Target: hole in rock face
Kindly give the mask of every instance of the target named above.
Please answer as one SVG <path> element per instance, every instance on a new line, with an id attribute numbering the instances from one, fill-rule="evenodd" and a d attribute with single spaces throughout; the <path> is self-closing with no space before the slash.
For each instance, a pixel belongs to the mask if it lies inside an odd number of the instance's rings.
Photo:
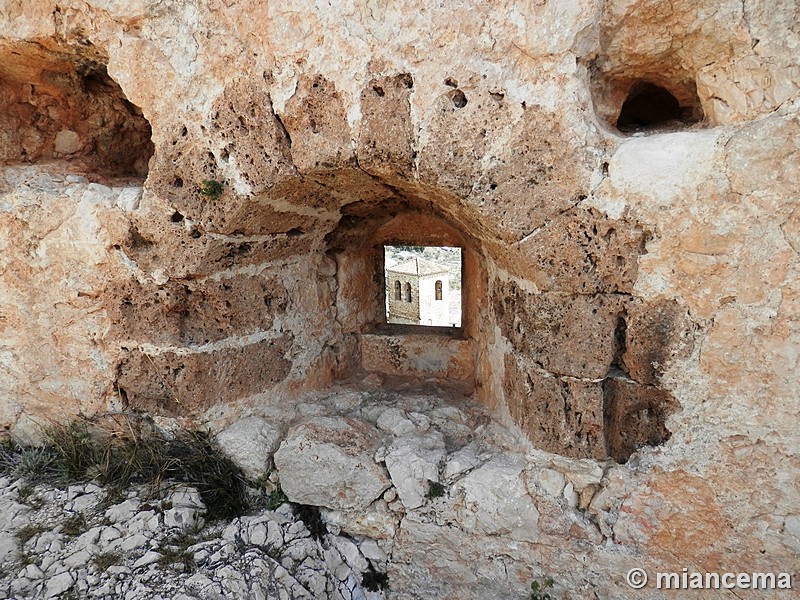
<path id="1" fill-rule="evenodd" d="M 464 107 L 467 105 L 468 101 L 464 93 L 460 89 L 456 89 L 449 93 L 451 100 L 455 108 L 459 109 Z"/>
<path id="2" fill-rule="evenodd" d="M 616 124 L 617 128 L 621 131 L 631 131 L 639 129 L 650 129 L 669 124 L 689 124 L 697 121 L 693 118 L 692 107 L 683 107 L 675 96 L 664 88 L 649 82 L 641 82 L 633 86 L 622 106 Z"/>
<path id="3" fill-rule="evenodd" d="M 118 84 L 108 75 L 104 58 L 92 45 L 79 49 L 47 49 L 35 43 L 20 43 L 0 49 L 0 160 L 3 164 L 29 164 L 57 160 L 71 163 L 75 171 L 107 177 L 146 177 L 153 150 L 150 125 L 139 108 L 129 101 Z"/>
<path id="4" fill-rule="evenodd" d="M 462 252 L 460 247 L 388 245 L 384 247 L 384 277 L 386 288 L 386 322 L 390 324 L 405 324 L 429 326 L 444 326 L 461 327 Z"/>

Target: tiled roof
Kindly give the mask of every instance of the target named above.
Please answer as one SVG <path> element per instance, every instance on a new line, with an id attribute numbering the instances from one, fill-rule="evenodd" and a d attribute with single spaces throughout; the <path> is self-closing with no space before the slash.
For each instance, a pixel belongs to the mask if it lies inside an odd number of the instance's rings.
<path id="1" fill-rule="evenodd" d="M 449 268 L 421 258 L 413 258 L 400 263 L 392 267 L 388 267 L 387 271 L 398 273 L 415 275 L 420 276 L 424 276 L 438 274 L 445 274 L 449 272 Z"/>

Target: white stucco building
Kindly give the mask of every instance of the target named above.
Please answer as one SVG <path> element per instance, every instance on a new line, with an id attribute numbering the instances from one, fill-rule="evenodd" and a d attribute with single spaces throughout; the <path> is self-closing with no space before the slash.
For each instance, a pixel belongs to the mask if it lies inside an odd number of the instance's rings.
<path id="1" fill-rule="evenodd" d="M 443 326 L 453 325 L 449 321 L 449 272 L 448 268 L 428 260 L 416 257 L 386 268 L 387 321 L 391 323 L 398 323 Z"/>

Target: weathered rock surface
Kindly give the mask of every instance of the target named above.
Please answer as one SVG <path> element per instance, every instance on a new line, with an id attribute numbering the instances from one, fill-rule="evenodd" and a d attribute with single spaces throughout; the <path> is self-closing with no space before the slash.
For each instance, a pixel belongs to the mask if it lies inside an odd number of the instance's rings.
<path id="1" fill-rule="evenodd" d="M 264 3 L 251 0 L 163 3 L 153 0 L 5 1 L 0 14 L 0 426 L 35 439 L 43 422 L 109 411 L 133 411 L 222 427 L 255 413 L 289 433 L 279 470 L 289 495 L 327 508 L 342 530 L 382 536 L 392 581 L 409 597 L 502 597 L 523 591 L 531 577 L 558 574 L 567 597 L 642 598 L 621 581 L 632 566 L 680 572 L 686 565 L 743 572 L 797 569 L 798 391 L 800 387 L 800 118 L 800 34 L 795 0 L 596 0 L 472 2 L 468 6 L 423 0 Z M 429 334 L 384 327 L 383 244 L 461 246 L 463 328 Z M 201 574 L 175 597 L 249 595 L 248 581 L 270 572 L 286 595 L 317 595 L 321 578 L 297 584 L 296 571 L 259 554 L 224 564 L 234 550 L 220 544 L 215 564 L 231 576 Z M 82 553 L 54 563 L 14 573 L 8 597 L 83 594 Z M 87 545 L 138 544 L 146 533 L 127 534 L 126 522 L 143 513 L 131 502 Z M 149 547 L 95 587 L 109 598 L 138 593 L 126 586 Z M 436 458 L 443 496 L 421 499 L 420 486 Z M 34 517 L 14 499 L 5 499 L 8 532 Z M 262 473 L 274 442 L 265 443 L 242 461 L 251 474 Z M 504 484 L 513 492 L 510 522 L 488 507 Z M 443 435 L 446 454 L 400 442 L 405 436 L 434 438 Z M 21 550 L 0 540 L 0 555 L 18 561 Z M 87 492 L 69 500 L 80 511 L 95 501 Z M 489 409 L 490 415 L 460 406 L 471 397 Z M 145 530 L 164 521 L 156 514 L 139 517 Z M 360 387 L 331 396 L 336 381 Z M 41 548 L 68 544 L 45 535 Z M 310 415 L 337 423 L 311 424 Z"/>
<path id="2" fill-rule="evenodd" d="M 256 479 L 267 474 L 272 456 L 283 438 L 280 429 L 261 417 L 249 417 L 237 421 L 216 435 L 217 442 L 225 453 L 240 467 L 249 478 Z"/>
<path id="3" fill-rule="evenodd" d="M 419 508 L 423 504 L 432 482 L 438 483 L 441 477 L 440 472 L 446 454 L 444 437 L 439 431 L 434 431 L 421 435 L 409 435 L 397 438 L 388 448 L 384 459 L 393 484 L 401 501 L 406 509 L 412 509 Z"/>
<path id="4" fill-rule="evenodd" d="M 366 422 L 338 418 L 316 417 L 289 431 L 286 439 L 275 454 L 274 458 L 284 491 L 292 502 L 317 505 L 336 510 L 364 509 L 383 493 L 390 485 L 385 470 L 373 460 L 374 450 L 379 443 L 378 431 Z"/>

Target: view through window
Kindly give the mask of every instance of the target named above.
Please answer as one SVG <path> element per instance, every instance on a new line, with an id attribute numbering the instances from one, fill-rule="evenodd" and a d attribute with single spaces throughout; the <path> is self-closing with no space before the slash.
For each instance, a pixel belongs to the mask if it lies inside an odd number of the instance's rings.
<path id="1" fill-rule="evenodd" d="M 461 327 L 461 313 L 462 261 L 461 248 L 438 246 L 384 246 L 384 255 L 386 294 L 386 323 Z"/>

